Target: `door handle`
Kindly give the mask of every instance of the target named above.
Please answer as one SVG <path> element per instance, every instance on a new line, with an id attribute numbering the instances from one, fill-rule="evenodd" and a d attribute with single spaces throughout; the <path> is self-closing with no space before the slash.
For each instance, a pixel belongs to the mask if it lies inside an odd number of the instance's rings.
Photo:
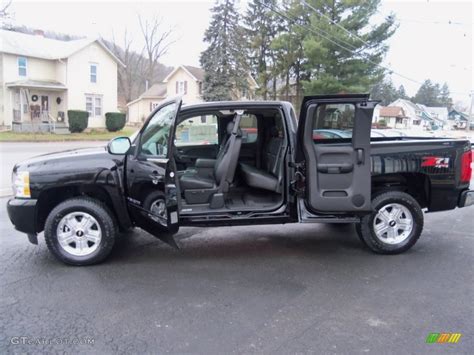
<path id="1" fill-rule="evenodd" d="M 364 150 L 361 148 L 359 148 L 357 149 L 356 150 L 357 164 L 360 165 L 364 164 L 365 163 L 365 159 Z"/>
<path id="2" fill-rule="evenodd" d="M 164 164 L 168 163 L 169 159 L 165 158 L 148 158 L 145 160 L 156 163 L 160 163 Z"/>
<path id="3" fill-rule="evenodd" d="M 353 164 L 349 163 L 342 163 L 340 164 L 318 164 L 317 167 L 318 172 L 323 173 L 331 174 L 348 173 L 352 171 L 353 169 Z"/>

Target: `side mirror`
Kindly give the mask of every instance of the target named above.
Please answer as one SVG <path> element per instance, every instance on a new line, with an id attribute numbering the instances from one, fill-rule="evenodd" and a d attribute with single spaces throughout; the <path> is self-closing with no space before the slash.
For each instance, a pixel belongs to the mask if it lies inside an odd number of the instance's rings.
<path id="1" fill-rule="evenodd" d="M 117 137 L 113 139 L 107 144 L 107 150 L 110 154 L 117 155 L 122 155 L 126 154 L 129 150 L 131 146 L 131 142 L 129 138 L 127 137 Z"/>

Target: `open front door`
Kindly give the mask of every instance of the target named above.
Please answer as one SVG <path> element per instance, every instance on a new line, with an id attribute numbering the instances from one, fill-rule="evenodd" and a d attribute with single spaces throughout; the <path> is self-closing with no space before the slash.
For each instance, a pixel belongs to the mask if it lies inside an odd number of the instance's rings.
<path id="1" fill-rule="evenodd" d="M 127 197 L 129 209 L 137 225 L 172 246 L 177 246 L 172 236 L 179 228 L 179 192 L 177 186 L 176 166 L 173 155 L 172 140 L 176 127 L 176 120 L 181 104 L 181 98 L 164 102 L 150 116 L 134 142 L 135 148 L 134 154 L 127 157 L 126 172 L 127 180 Z"/>
<path id="2" fill-rule="evenodd" d="M 377 102 L 368 100 L 369 94 L 355 94 L 351 95 L 332 95 L 305 97 L 301 108 L 298 131 L 297 162 L 304 163 L 305 187 L 305 201 L 308 208 L 314 212 L 331 213 L 343 213 L 368 212 L 371 208 L 371 172 L 370 149 L 370 133 L 373 110 Z"/>

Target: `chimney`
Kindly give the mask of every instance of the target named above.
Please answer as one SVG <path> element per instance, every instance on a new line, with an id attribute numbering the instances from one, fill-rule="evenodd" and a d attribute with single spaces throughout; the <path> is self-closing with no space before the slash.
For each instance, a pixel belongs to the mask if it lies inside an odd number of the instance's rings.
<path id="1" fill-rule="evenodd" d="M 34 31 L 34 35 L 37 36 L 45 37 L 43 36 L 45 35 L 43 30 L 39 29 L 35 29 Z"/>

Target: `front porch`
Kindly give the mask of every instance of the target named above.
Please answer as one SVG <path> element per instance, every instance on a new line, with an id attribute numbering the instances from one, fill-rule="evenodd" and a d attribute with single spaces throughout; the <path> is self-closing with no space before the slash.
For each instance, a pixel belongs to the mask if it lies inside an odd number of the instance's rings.
<path id="1" fill-rule="evenodd" d="M 9 89 L 11 93 L 11 98 L 12 130 L 16 132 L 44 132 L 62 134 L 69 134 L 66 115 L 67 99 L 67 88 L 62 84 L 57 82 L 31 81 L 10 82 L 6 85 Z"/>

